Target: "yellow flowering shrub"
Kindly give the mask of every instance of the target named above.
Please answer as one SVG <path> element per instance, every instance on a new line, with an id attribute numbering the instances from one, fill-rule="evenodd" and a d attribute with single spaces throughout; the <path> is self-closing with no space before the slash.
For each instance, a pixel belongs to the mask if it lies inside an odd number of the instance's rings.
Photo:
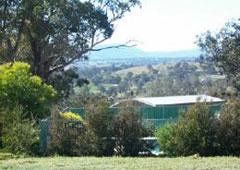
<path id="1" fill-rule="evenodd" d="M 43 82 L 40 76 L 32 75 L 29 64 L 22 62 L 15 62 L 11 63 L 8 63 L 0 65 L 0 106 L 7 108 L 12 108 L 18 105 L 22 106 L 24 110 L 25 117 L 35 117 L 36 119 L 40 119 L 46 117 L 49 112 L 50 104 L 49 106 L 51 100 L 55 99 L 57 94 L 53 87 Z"/>
<path id="2" fill-rule="evenodd" d="M 76 113 L 70 112 L 62 112 L 64 113 L 60 113 L 61 118 L 66 119 L 75 120 L 82 121 L 82 117 Z"/>

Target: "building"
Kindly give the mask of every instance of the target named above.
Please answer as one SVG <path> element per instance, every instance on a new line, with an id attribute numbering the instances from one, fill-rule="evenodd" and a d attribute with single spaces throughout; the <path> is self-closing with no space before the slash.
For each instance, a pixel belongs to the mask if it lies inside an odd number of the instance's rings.
<path id="1" fill-rule="evenodd" d="M 224 101 L 222 99 L 205 95 L 189 95 L 185 96 L 177 96 L 155 97 L 141 97 L 133 98 L 131 101 L 131 105 L 137 108 L 141 114 L 143 119 L 145 123 L 149 125 L 153 125 L 156 127 L 160 127 L 166 123 L 167 122 L 173 121 L 177 119 L 180 113 L 181 113 L 189 107 L 198 102 L 203 102 L 208 104 L 210 112 L 214 114 L 219 111 L 221 106 Z M 113 108 L 117 108 L 123 106 L 128 106 L 129 102 L 129 100 L 123 100 L 118 102 L 111 106 Z"/>
<path id="2" fill-rule="evenodd" d="M 144 122 L 148 126 L 152 125 L 156 128 L 162 127 L 165 123 L 177 120 L 178 116 L 185 110 L 190 106 L 198 102 L 204 102 L 210 105 L 209 106 L 210 112 L 214 114 L 219 111 L 224 101 L 222 99 L 205 95 L 190 95 L 186 96 L 178 96 L 156 97 L 140 97 L 134 98 L 130 100 L 122 100 L 116 103 L 110 107 L 108 111 L 110 116 L 117 114 L 120 107 L 125 107 L 132 106 L 138 110 L 142 117 Z M 49 118 L 40 121 L 39 125 L 40 127 L 40 152 L 44 153 L 46 149 L 47 145 L 47 140 L 49 124 Z M 151 151 L 152 154 L 157 155 L 160 153 L 160 148 L 157 142 L 155 137 L 146 137 L 141 139 L 146 141 L 152 145 L 150 148 L 154 148 Z M 84 117 L 85 112 L 84 108 L 80 107 L 78 108 L 70 108 L 68 110 L 79 114 Z"/>

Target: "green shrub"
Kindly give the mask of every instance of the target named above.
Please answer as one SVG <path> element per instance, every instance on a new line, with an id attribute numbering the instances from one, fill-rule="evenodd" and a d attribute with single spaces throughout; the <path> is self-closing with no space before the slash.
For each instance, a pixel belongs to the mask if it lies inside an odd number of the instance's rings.
<path id="1" fill-rule="evenodd" d="M 80 121 L 76 121 L 68 120 L 61 118 L 59 111 L 55 110 L 53 110 L 51 118 L 50 127 L 49 132 L 50 132 L 48 140 L 48 154 L 57 154 L 67 156 L 81 156 L 96 155 L 97 150 L 96 143 L 96 138 L 93 132 L 87 126 L 84 122 Z M 81 126 L 70 126 L 68 125 L 72 123 L 79 123 L 77 124 Z"/>
<path id="2" fill-rule="evenodd" d="M 220 144 L 221 153 L 227 155 L 240 155 L 240 100 L 238 99 L 234 100 L 231 100 L 226 103 L 222 108 L 220 113 L 219 122 L 218 137 Z"/>
<path id="3" fill-rule="evenodd" d="M 55 97 L 56 93 L 52 86 L 43 83 L 40 77 L 32 75 L 30 71 L 30 65 L 22 62 L 16 62 L 10 63 L 0 65 L 0 107 L 11 109 L 17 105 L 22 106 L 23 111 L 24 115 L 24 118 L 35 118 L 36 120 L 40 118 L 44 118 L 47 114 L 49 110 L 49 101 Z"/>
<path id="4" fill-rule="evenodd" d="M 204 156 L 214 155 L 217 154 L 218 145 L 217 140 L 217 131 L 216 120 L 213 115 L 210 114 L 207 104 L 203 103 L 198 103 L 188 109 L 179 119 L 175 124 L 168 125 L 159 130 L 157 134 L 158 139 L 160 143 L 160 147 L 162 147 L 166 153 L 171 154 L 169 155 L 185 156 L 197 154 Z"/>
<path id="5" fill-rule="evenodd" d="M 97 153 L 96 140 L 94 134 L 90 131 L 86 129 L 83 131 L 76 128 L 59 128 L 56 132 L 55 136 L 52 136 L 55 134 L 51 133 L 51 141 L 49 146 L 49 150 L 51 154 L 56 154 L 66 156 L 85 156 L 96 155 Z"/>
<path id="6" fill-rule="evenodd" d="M 88 104 L 86 108 L 87 112 L 85 117 L 86 121 L 89 126 L 88 126 L 95 135 L 97 144 L 98 152 L 98 156 L 112 156 L 114 153 L 114 148 L 115 144 L 113 138 L 112 140 L 113 134 L 112 119 L 113 115 L 109 112 L 109 106 L 108 102 L 104 99 L 100 99 L 99 101 L 94 103 L 95 104 Z"/>
<path id="7" fill-rule="evenodd" d="M 29 119 L 22 119 L 22 109 L 18 107 L 17 107 L 10 112 L 12 113 L 8 113 L 5 120 L 3 128 L 3 145 L 4 149 L 10 152 L 15 154 L 19 154 L 34 155 L 38 153 L 39 133 L 39 131 L 34 121 Z"/>
<path id="8" fill-rule="evenodd" d="M 163 126 L 163 127 L 156 131 L 155 135 L 157 138 L 160 145 L 161 150 L 166 151 L 164 152 L 168 155 L 177 155 L 177 147 L 176 149 L 177 144 L 175 140 L 176 133 L 175 126 L 177 126 L 173 123 L 169 123 Z"/>
<path id="9" fill-rule="evenodd" d="M 30 153 L 33 151 L 29 147 L 37 140 L 35 136 L 38 133 L 35 126 L 34 119 L 37 123 L 40 118 L 44 118 L 49 112 L 50 100 L 55 99 L 56 93 L 52 86 L 47 85 L 42 81 L 40 77 L 32 75 L 30 69 L 30 65 L 22 62 L 14 62 L 0 65 L 0 147 L 3 147 L 2 139 L 4 138 L 5 145 L 13 152 L 23 152 Z M 23 136 L 31 136 L 31 138 L 27 139 Z M 20 108 L 21 106 L 21 111 L 14 107 Z M 3 135 L 3 130 L 6 132 Z M 8 121 L 9 118 L 12 121 Z M 16 116 L 18 118 L 15 120 Z"/>
<path id="10" fill-rule="evenodd" d="M 143 150 L 144 144 L 141 138 L 144 137 L 146 131 L 147 131 L 143 125 L 140 114 L 132 107 L 125 107 L 127 108 L 122 108 L 119 113 L 114 117 L 113 122 L 113 127 L 116 146 L 115 149 L 117 150 L 117 154 L 121 155 L 122 156 L 137 156 L 139 152 Z"/>

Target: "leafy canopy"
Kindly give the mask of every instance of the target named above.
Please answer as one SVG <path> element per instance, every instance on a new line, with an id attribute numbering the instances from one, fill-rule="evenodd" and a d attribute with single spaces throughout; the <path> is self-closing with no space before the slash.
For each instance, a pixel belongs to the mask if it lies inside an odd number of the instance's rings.
<path id="1" fill-rule="evenodd" d="M 240 83 L 239 79 L 240 75 L 240 50 L 239 46 L 240 42 L 240 19 L 234 22 L 227 23 L 224 28 L 223 28 L 216 34 L 209 32 L 209 31 L 204 34 L 200 35 L 198 41 L 198 46 L 202 49 L 202 53 L 201 57 L 202 59 L 211 63 L 213 62 L 215 64 L 221 69 L 222 73 L 226 74 L 233 82 L 235 86 L 239 89 L 240 89 Z"/>
<path id="2" fill-rule="evenodd" d="M 111 37 L 114 31 L 114 23 L 123 17 L 125 13 L 130 11 L 132 7 L 140 4 L 139 0 L 55 0 L 36 0 L 32 1 L 26 0 L 6 0 L 0 3 L 0 54 L 1 58 L 0 61 L 6 62 L 18 60 L 24 60 L 31 64 L 33 73 L 38 75 L 46 81 L 48 80 L 50 75 L 55 72 L 64 72 L 64 67 L 77 60 L 86 58 L 88 52 L 101 50 L 95 47 Z"/>
<path id="3" fill-rule="evenodd" d="M 0 65 L 0 106 L 4 108 L 12 108 L 17 105 L 21 105 L 23 108 L 23 112 L 25 117 L 29 117 L 40 118 L 44 117 L 47 112 L 48 108 L 49 101 L 55 97 L 56 93 L 52 86 L 46 84 L 42 82 L 41 78 L 37 76 L 33 76 L 30 71 L 30 65 L 22 62 L 16 62 L 10 63 Z"/>

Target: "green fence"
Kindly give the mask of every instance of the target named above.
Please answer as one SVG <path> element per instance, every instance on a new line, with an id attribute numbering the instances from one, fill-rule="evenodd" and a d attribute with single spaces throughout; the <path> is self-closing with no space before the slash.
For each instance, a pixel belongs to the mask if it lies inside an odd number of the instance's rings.
<path id="1" fill-rule="evenodd" d="M 39 122 L 39 126 L 40 132 L 39 136 L 40 140 L 39 144 L 40 152 L 41 153 L 45 153 L 47 147 L 47 143 L 49 135 L 48 128 L 49 130 L 49 122 L 50 122 L 49 118 L 45 119 L 44 119 Z"/>

